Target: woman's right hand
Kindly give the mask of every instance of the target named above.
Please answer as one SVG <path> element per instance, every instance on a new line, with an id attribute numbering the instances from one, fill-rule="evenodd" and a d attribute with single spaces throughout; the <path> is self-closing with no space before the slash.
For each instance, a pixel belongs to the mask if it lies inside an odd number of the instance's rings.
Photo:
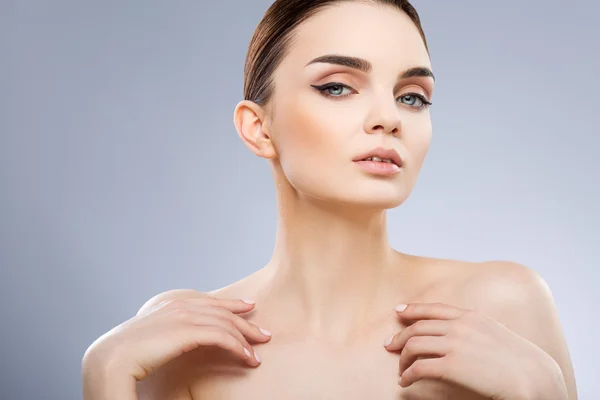
<path id="1" fill-rule="evenodd" d="M 253 366 L 258 366 L 260 360 L 246 339 L 251 339 L 258 342 L 267 342 L 270 338 L 270 334 L 263 333 L 259 327 L 238 315 L 252 310 L 256 306 L 237 299 L 219 299 L 208 296 L 170 299 L 159 303 L 145 311 L 141 310 L 137 315 L 114 328 L 97 339 L 88 349 L 83 360 L 92 360 L 86 364 L 86 369 L 118 369 L 118 373 L 123 378 L 123 374 L 133 377 L 138 381 L 142 380 L 156 368 L 185 353 L 203 346 L 216 346 L 226 350 Z"/>

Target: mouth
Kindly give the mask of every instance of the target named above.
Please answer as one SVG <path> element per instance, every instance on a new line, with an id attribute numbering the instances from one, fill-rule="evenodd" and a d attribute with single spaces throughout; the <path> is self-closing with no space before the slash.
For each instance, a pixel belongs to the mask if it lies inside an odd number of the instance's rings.
<path id="1" fill-rule="evenodd" d="M 378 147 L 366 153 L 359 155 L 352 160 L 356 162 L 362 161 L 366 161 L 379 162 L 384 163 L 393 164 L 399 168 L 403 167 L 403 161 L 397 151 L 393 149 L 387 149 L 382 147 Z"/>

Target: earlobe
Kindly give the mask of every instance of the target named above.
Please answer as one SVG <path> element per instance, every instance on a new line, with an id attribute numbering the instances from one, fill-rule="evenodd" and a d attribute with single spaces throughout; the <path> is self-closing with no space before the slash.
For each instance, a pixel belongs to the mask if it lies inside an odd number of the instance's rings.
<path id="1" fill-rule="evenodd" d="M 274 158 L 276 155 L 274 147 L 265 124 L 265 113 L 262 107 L 252 101 L 242 100 L 236 107 L 234 111 L 234 124 L 240 138 L 251 151 L 258 156 L 264 158 Z"/>

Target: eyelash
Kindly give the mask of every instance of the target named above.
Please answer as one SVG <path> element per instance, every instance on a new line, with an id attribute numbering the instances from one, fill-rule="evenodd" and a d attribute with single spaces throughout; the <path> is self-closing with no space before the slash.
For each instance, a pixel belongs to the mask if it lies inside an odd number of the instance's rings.
<path id="1" fill-rule="evenodd" d="M 310 85 L 317 90 L 323 95 L 329 98 L 337 99 L 344 98 L 350 95 L 350 94 L 339 96 L 335 96 L 327 93 L 326 91 L 331 88 L 339 86 L 343 88 L 347 88 L 351 90 L 355 90 L 347 85 L 337 82 L 332 82 L 320 86 Z M 407 93 L 402 96 L 398 98 L 403 97 L 411 95 L 416 97 L 422 101 L 423 105 L 419 107 L 413 107 L 421 110 L 428 108 L 433 104 L 427 100 L 423 95 L 416 93 Z"/>

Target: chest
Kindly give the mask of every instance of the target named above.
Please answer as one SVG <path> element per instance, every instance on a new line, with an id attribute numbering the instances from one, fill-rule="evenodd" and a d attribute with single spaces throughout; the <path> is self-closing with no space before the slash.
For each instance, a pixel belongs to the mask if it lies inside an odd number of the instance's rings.
<path id="1" fill-rule="evenodd" d="M 422 380 L 404 389 L 398 385 L 398 367 L 399 353 L 388 352 L 381 343 L 371 342 L 367 345 L 346 350 L 336 348 L 332 350 L 310 343 L 292 346 L 278 345 L 273 343 L 269 346 L 254 346 L 261 356 L 262 364 L 255 368 L 248 368 L 227 357 L 219 357 L 219 364 L 213 364 L 202 373 L 195 376 L 201 377 L 191 388 L 194 399 L 210 398 L 216 400 L 243 399 L 254 400 L 276 399 L 297 400 L 306 399 L 323 400 L 328 399 L 362 400 L 367 399 L 392 400 L 458 399 L 462 400 L 477 399 L 471 393 L 453 385 L 439 381 L 429 380 Z"/>
<path id="2" fill-rule="evenodd" d="M 202 366 L 196 365 L 193 383 L 189 386 L 194 399 L 228 400 L 232 399 L 263 400 L 273 399 L 298 400 L 312 399 L 317 400 L 363 400 L 367 399 L 388 400 L 482 400 L 479 396 L 466 389 L 444 381 L 423 379 L 405 388 L 398 385 L 400 352 L 391 352 L 385 349 L 383 342 L 390 334 L 399 332 L 408 327 L 392 312 L 352 343 L 324 343 L 319 340 L 299 340 L 287 337 L 274 330 L 272 340 L 263 344 L 252 344 L 263 362 L 256 368 L 249 367 L 220 349 L 214 349 L 202 356 Z M 476 304 L 462 292 L 447 284 L 444 289 L 427 291 L 409 300 L 416 302 L 442 302 L 468 308 L 475 308 Z"/>
<path id="3" fill-rule="evenodd" d="M 398 385 L 400 352 L 389 352 L 383 345 L 383 341 L 390 333 L 399 332 L 407 327 L 398 320 L 392 319 L 388 324 L 374 327 L 373 331 L 351 344 L 326 343 L 316 340 L 290 340 L 274 333 L 270 342 L 252 345 L 263 361 L 257 368 L 248 367 L 221 349 L 213 349 L 211 354 L 203 356 L 202 367 L 194 374 L 196 378 L 190 388 L 194 399 L 228 400 L 232 399 L 263 400 L 269 399 L 304 400 L 308 399 L 321 400 L 362 400 L 366 399 L 391 400 L 440 400 L 445 399 L 468 400 L 480 398 L 465 389 L 439 380 L 421 380 L 405 388 Z"/>

